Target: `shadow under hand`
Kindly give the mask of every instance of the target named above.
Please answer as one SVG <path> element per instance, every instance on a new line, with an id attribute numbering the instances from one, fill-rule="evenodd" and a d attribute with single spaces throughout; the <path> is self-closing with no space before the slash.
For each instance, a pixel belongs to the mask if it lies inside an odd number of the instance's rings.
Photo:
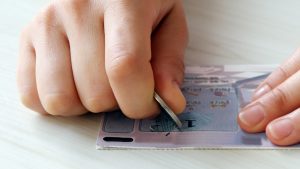
<path id="1" fill-rule="evenodd" d="M 75 146 L 70 146 L 74 148 L 80 145 L 82 147 L 91 146 L 95 147 L 95 142 L 98 134 L 101 114 L 88 113 L 84 115 L 75 117 L 70 117 L 44 116 L 37 116 L 33 119 L 32 126 L 35 134 L 39 137 L 41 137 L 37 139 L 42 139 L 47 142 L 51 142 L 51 145 L 55 144 L 57 146 L 62 146 L 66 148 L 73 144 Z"/>

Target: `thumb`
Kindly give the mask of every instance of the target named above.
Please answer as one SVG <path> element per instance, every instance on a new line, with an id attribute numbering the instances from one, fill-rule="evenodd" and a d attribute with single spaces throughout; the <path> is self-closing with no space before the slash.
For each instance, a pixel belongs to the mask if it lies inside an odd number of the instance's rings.
<path id="1" fill-rule="evenodd" d="M 171 108 L 175 113 L 179 114 L 184 110 L 186 103 L 185 99 L 180 89 L 180 85 L 183 80 L 184 74 L 184 54 L 188 39 L 187 27 L 182 6 L 180 1 L 177 1 L 173 8 L 167 16 L 154 31 L 152 35 L 152 40 L 151 44 L 152 52 L 152 57 L 151 64 L 153 69 L 155 84 L 155 89 L 157 92 Z"/>
<path id="2" fill-rule="evenodd" d="M 155 89 L 156 91 L 163 99 L 173 111 L 177 114 L 181 113 L 185 108 L 186 102 L 180 88 L 180 85 L 183 79 L 184 69 L 183 62 L 178 59 L 173 58 L 169 56 L 168 55 L 164 61 L 164 59 L 158 60 L 152 64 L 153 68 L 155 83 Z"/>

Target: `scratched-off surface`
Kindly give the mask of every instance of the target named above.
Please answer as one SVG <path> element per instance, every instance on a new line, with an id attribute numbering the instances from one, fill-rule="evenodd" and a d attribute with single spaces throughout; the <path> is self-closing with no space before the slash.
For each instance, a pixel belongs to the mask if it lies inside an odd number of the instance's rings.
<path id="1" fill-rule="evenodd" d="M 240 129 L 236 121 L 239 110 L 250 102 L 253 91 L 268 74 L 272 70 L 261 66 L 255 67 L 235 66 L 231 67 L 225 66 L 205 66 L 201 67 L 188 67 L 182 87 L 182 91 L 187 101 L 187 106 L 183 113 L 179 115 L 179 119 L 183 123 L 183 127 L 179 130 L 174 123 L 166 113 L 162 111 L 159 116 L 154 119 L 140 120 L 134 120 L 126 118 L 120 110 L 106 113 L 101 121 L 101 126 L 97 142 L 97 148 L 101 149 L 112 148 L 207 148 L 277 148 L 267 138 L 264 133 L 254 134 L 246 133 Z M 298 144 L 292 147 L 299 147 Z"/>
<path id="2" fill-rule="evenodd" d="M 204 130 L 213 131 L 237 131 L 237 123 L 235 123 L 236 117 L 238 110 L 238 104 L 236 94 L 234 89 L 229 85 L 223 85 L 218 87 L 204 86 L 185 86 L 182 90 L 185 97 L 187 101 L 187 105 L 185 110 L 179 117 L 180 121 L 184 124 L 180 131 L 200 131 Z M 161 118 L 150 120 L 142 120 L 140 124 L 140 130 L 146 132 L 166 132 L 170 130 L 168 123 L 170 122 L 161 119 Z M 174 128 L 175 132 L 179 130 Z"/>

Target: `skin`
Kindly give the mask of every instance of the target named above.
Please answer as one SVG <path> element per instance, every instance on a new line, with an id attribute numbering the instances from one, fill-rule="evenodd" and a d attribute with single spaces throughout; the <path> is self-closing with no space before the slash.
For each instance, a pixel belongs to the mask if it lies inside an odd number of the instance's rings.
<path id="1" fill-rule="evenodd" d="M 175 113 L 183 112 L 186 104 L 180 88 L 184 73 L 184 53 L 188 40 L 188 32 L 181 0 L 60 0 L 53 2 L 43 9 L 29 24 L 21 33 L 19 62 L 17 73 L 17 82 L 22 103 L 27 107 L 42 114 L 65 116 L 81 115 L 89 111 L 94 113 L 110 111 L 119 108 L 130 118 L 138 119 L 156 116 L 158 112 L 158 106 L 153 97 L 154 91 L 158 92 Z M 258 87 L 253 97 L 253 101 L 240 112 L 238 119 L 241 128 L 248 132 L 261 132 L 266 131 L 267 136 L 276 145 L 290 145 L 300 142 L 300 93 L 294 89 L 300 88 L 300 57 L 300 48 Z"/>
<path id="2" fill-rule="evenodd" d="M 265 80 L 259 86 L 253 96 L 253 101 L 241 111 L 238 117 L 238 121 L 242 129 L 249 132 L 261 132 L 265 131 L 269 139 L 275 144 L 285 146 L 295 144 L 300 142 L 300 94 L 299 90 L 300 86 L 300 49 L 297 49 L 289 59 L 288 59 Z"/>
<path id="3" fill-rule="evenodd" d="M 81 0 L 60 0 L 52 3 L 42 10 L 39 14 L 24 30 L 21 37 L 20 53 L 18 69 L 18 85 L 22 102 L 30 109 L 45 114 L 68 116 L 84 114 L 88 111 L 93 112 L 104 112 L 120 107 L 126 116 L 137 119 L 150 117 L 156 115 L 159 109 L 157 104 L 153 97 L 155 89 L 177 114 L 182 112 L 185 106 L 185 100 L 179 87 L 183 79 L 184 67 L 183 61 L 184 53 L 188 40 L 188 33 L 182 5 L 180 0 Z"/>

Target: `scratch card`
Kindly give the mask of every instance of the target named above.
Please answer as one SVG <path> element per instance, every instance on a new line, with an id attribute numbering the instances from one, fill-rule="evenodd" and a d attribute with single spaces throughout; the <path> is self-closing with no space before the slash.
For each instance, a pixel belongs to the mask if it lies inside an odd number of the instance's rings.
<path id="1" fill-rule="evenodd" d="M 264 133 L 249 134 L 241 130 L 236 120 L 239 110 L 250 102 L 252 94 L 261 81 L 265 79 L 270 72 L 274 70 L 275 66 L 251 65 L 227 65 L 223 66 L 210 66 L 188 67 L 186 69 L 184 82 L 181 89 L 187 101 L 187 105 L 183 113 L 178 116 L 183 126 L 179 130 L 166 113 L 162 111 L 159 116 L 153 119 L 135 120 L 129 119 L 124 116 L 120 110 L 106 113 L 101 117 L 100 130 L 97 141 L 97 149 L 110 149 L 115 148 L 134 149 L 138 148 L 149 149 L 176 149 L 233 148 L 278 148 L 269 141 Z M 293 148 L 300 147 L 299 145 L 294 145 Z"/>

